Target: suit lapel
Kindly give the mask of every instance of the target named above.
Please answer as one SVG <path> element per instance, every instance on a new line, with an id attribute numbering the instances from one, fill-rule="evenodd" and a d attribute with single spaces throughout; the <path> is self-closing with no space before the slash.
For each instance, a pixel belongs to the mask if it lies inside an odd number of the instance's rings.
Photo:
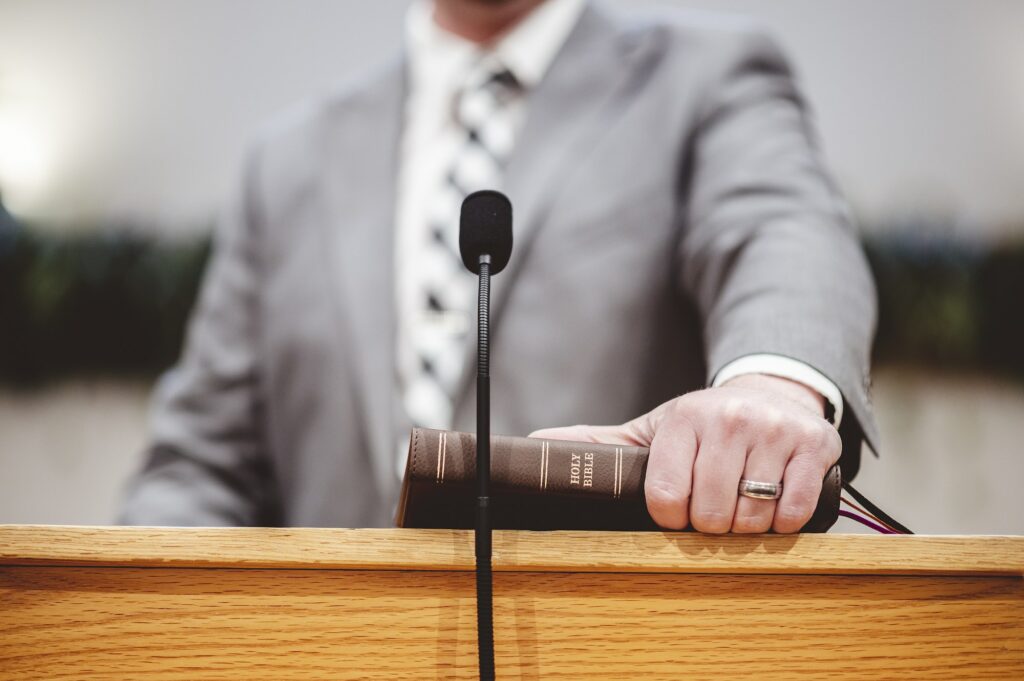
<path id="1" fill-rule="evenodd" d="M 357 382 L 355 393 L 361 409 L 366 438 L 371 449 L 370 458 L 378 486 L 386 496 L 395 485 L 394 445 L 395 415 L 395 316 L 393 256 L 394 211 L 405 84 L 404 58 L 396 61 L 338 107 L 341 114 L 330 117 L 325 195 L 331 198 L 325 225 L 338 295 L 351 348 L 343 348 Z"/>
<path id="2" fill-rule="evenodd" d="M 513 205 L 514 229 L 514 249 L 509 265 L 492 283 L 491 325 L 497 328 L 515 282 L 528 258 L 533 241 L 558 193 L 580 161 L 586 158 L 586 151 L 609 125 L 627 96 L 637 60 L 635 45 L 618 33 L 608 17 L 592 6 L 587 6 L 543 81 L 529 95 L 527 119 L 506 170 L 505 190 Z M 474 334 L 468 347 L 459 394 L 461 401 L 467 400 L 476 366 L 476 339 Z"/>

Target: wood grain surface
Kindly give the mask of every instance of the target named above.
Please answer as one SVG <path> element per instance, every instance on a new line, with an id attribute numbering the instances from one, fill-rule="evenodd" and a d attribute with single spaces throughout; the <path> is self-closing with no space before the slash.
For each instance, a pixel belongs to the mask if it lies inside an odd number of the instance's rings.
<path id="1" fill-rule="evenodd" d="M 494 537 L 494 569 L 498 571 L 651 572 L 756 574 L 1024 575 L 1024 536 L 884 536 L 819 534 L 797 535 L 714 536 L 693 533 L 557 532 L 497 531 Z M 185 528 L 82 527 L 72 526 L 0 526 L 0 565 L 100 565 L 330 569 L 472 570 L 474 565 L 472 532 L 452 530 L 372 529 Z"/>
<path id="2" fill-rule="evenodd" d="M 806 679 L 1024 679 L 1024 581 L 1018 578 L 865 576 L 646 574 L 505 572 L 495 576 L 496 659 L 499 679 Z M 117 680 L 274 679 L 472 679 L 476 673 L 473 574 L 461 572 L 65 567 L 0 567 L 0 678 L 11 681 L 76 679 Z"/>
<path id="3" fill-rule="evenodd" d="M 825 535 L 726 537 L 671 533 L 498 532 L 495 538 L 495 598 L 496 656 L 500 679 L 902 679 L 1024 679 L 1024 537 L 885 537 Z M 471 532 L 401 530 L 111 528 L 0 526 L 0 679 L 190 680 L 195 679 L 471 679 L 476 675 L 475 596 Z"/>

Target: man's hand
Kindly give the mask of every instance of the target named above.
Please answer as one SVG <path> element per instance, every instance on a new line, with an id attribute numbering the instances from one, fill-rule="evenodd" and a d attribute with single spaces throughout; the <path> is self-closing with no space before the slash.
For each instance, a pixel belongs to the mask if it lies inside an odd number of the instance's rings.
<path id="1" fill-rule="evenodd" d="M 710 533 L 796 532 L 808 521 L 816 506 L 825 474 L 841 455 L 841 441 L 836 429 L 823 418 L 824 399 L 812 389 L 786 379 L 762 375 L 742 375 L 723 385 L 680 396 L 621 426 L 575 426 L 535 431 L 530 437 L 645 446 L 651 448 L 644 491 L 651 517 L 664 528 L 683 529 L 689 523 L 697 530 Z M 783 484 L 782 496 L 778 501 L 748 498 L 737 495 L 740 478 Z"/>

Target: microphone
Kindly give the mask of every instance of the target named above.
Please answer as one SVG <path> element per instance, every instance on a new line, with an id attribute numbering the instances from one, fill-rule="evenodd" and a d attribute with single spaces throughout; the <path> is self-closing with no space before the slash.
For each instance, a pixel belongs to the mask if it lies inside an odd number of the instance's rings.
<path id="1" fill-rule="evenodd" d="M 468 195 L 464 200 L 461 208 L 459 242 L 460 253 L 464 264 L 473 274 L 480 274 L 480 256 L 490 255 L 490 275 L 499 274 L 505 267 L 510 259 L 513 239 L 512 234 L 512 207 L 508 198 L 500 192 L 492 190 L 481 190 Z"/>
<path id="2" fill-rule="evenodd" d="M 491 681 L 495 678 L 493 636 L 491 545 L 492 540 L 489 498 L 490 475 L 489 328 L 490 277 L 504 269 L 510 259 L 512 247 L 512 207 L 509 199 L 499 192 L 491 190 L 481 190 L 468 195 L 462 202 L 459 239 L 460 252 L 464 265 L 473 273 L 479 275 L 478 318 L 477 413 L 477 499 L 475 539 L 479 672 L 481 681 Z"/>

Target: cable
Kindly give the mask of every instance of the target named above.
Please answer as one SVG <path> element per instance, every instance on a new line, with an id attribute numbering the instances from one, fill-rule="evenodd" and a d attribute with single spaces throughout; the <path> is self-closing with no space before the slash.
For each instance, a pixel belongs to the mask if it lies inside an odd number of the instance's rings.
<path id="1" fill-rule="evenodd" d="M 878 532 L 882 534 L 891 535 L 896 535 L 900 533 L 877 524 L 858 514 L 844 510 L 840 510 L 838 515 L 849 518 Z"/>
<path id="2" fill-rule="evenodd" d="M 895 531 L 897 531 L 886 523 L 857 504 L 851 501 L 845 497 L 841 496 L 840 501 L 845 504 L 878 523 L 885 526 L 889 529 Z"/>
<path id="3" fill-rule="evenodd" d="M 848 482 L 843 482 L 843 488 L 847 491 L 862 505 L 876 516 L 898 532 L 910 535 L 914 534 L 911 530 L 894 519 L 879 508 L 858 491 Z"/>

